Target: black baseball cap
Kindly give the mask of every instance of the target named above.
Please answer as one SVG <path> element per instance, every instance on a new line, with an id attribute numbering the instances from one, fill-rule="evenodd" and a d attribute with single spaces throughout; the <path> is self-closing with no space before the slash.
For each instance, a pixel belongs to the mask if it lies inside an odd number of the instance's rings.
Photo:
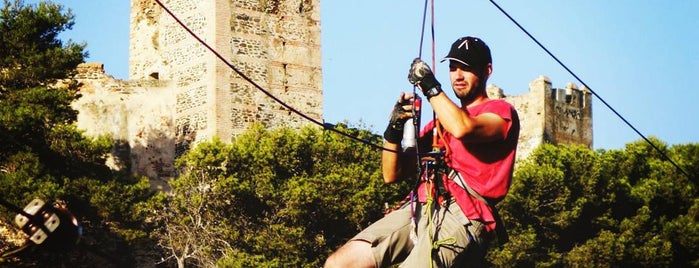
<path id="1" fill-rule="evenodd" d="M 453 43 L 447 56 L 440 61 L 453 60 L 461 63 L 467 66 L 476 67 L 484 66 L 492 62 L 490 50 L 488 46 L 480 38 L 468 36 L 466 37 L 461 37 Z"/>

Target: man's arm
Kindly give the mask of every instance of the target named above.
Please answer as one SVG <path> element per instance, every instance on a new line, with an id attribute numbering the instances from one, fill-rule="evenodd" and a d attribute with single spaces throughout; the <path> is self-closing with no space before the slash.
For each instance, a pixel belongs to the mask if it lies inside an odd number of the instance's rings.
<path id="1" fill-rule="evenodd" d="M 382 171 L 385 183 L 392 183 L 401 180 L 407 174 L 415 173 L 415 153 L 410 151 L 404 152 L 401 147 L 404 125 L 407 119 L 412 118 L 412 112 L 413 108 L 411 102 L 414 97 L 413 93 L 401 93 L 397 102 L 394 106 L 394 108 L 389 119 L 389 124 L 384 134 L 384 148 L 388 150 L 382 150 Z"/>
<path id="2" fill-rule="evenodd" d="M 444 93 L 441 93 L 429 99 L 434 111 L 445 130 L 457 138 L 465 141 L 476 142 L 484 142 L 500 140 L 505 140 L 507 133 L 507 121 L 498 115 L 493 113 L 484 113 L 472 118 L 467 112 L 454 104 Z"/>
<path id="3" fill-rule="evenodd" d="M 419 87 L 427 98 L 445 130 L 457 138 L 465 141 L 476 142 L 485 142 L 499 140 L 504 140 L 507 134 L 507 123 L 501 116 L 491 113 L 485 113 L 481 114 L 476 117 L 471 117 L 468 113 L 465 107 L 460 107 L 450 100 L 447 96 L 441 89 L 441 85 L 436 79 L 430 67 L 420 59 L 415 59 L 411 65 L 408 77 L 409 82 Z M 483 71 L 481 76 L 489 76 L 493 69 L 489 64 Z M 487 96 L 480 95 L 476 98 L 481 101 L 487 100 Z M 484 92 L 476 92 L 476 95 L 480 93 L 485 94 Z M 482 84 L 487 80 L 483 79 Z M 477 90 L 474 87 L 470 90 Z"/>
<path id="4" fill-rule="evenodd" d="M 415 166 L 410 164 L 409 160 L 405 153 L 400 153 L 401 149 L 400 145 L 386 141 L 384 144 L 385 149 L 393 150 L 394 151 L 382 150 L 382 170 L 384 181 L 387 183 L 391 183 L 399 181 L 403 178 L 403 174 L 409 172 L 403 167 Z"/>
<path id="5" fill-rule="evenodd" d="M 382 171 L 385 183 L 391 183 L 400 181 L 406 178 L 413 177 L 416 175 L 417 169 L 417 156 L 415 151 L 402 152 L 400 145 L 388 142 L 384 142 L 384 148 L 395 150 L 396 152 L 385 150 L 382 151 Z M 429 152 L 432 145 L 432 132 L 428 132 L 418 140 L 419 153 Z"/>

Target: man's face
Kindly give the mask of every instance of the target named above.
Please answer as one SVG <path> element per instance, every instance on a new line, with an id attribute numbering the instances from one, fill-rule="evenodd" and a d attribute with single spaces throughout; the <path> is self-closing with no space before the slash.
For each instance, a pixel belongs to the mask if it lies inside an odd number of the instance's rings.
<path id="1" fill-rule="evenodd" d="M 473 99 L 477 95 L 482 82 L 480 78 L 485 70 L 479 70 L 454 60 L 450 60 L 449 67 L 450 81 L 455 94 L 459 99 L 464 100 Z"/>

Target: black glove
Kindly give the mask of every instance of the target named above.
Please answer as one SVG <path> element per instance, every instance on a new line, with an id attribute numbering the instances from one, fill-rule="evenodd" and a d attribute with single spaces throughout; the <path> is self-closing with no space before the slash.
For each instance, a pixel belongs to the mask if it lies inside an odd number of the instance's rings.
<path id="1" fill-rule="evenodd" d="M 402 141 L 403 135 L 403 131 L 405 122 L 411 117 L 410 115 L 411 111 L 404 109 L 403 106 L 405 104 L 398 102 L 394 106 L 389 119 L 389 123 L 385 131 L 383 136 L 385 140 L 389 142 L 398 144 Z"/>
<path id="2" fill-rule="evenodd" d="M 434 75 L 429 66 L 419 58 L 415 58 L 412 63 L 409 71 L 408 80 L 411 84 L 418 86 L 422 91 L 425 97 L 428 99 L 437 95 L 442 92 L 441 85 L 436 79 Z"/>

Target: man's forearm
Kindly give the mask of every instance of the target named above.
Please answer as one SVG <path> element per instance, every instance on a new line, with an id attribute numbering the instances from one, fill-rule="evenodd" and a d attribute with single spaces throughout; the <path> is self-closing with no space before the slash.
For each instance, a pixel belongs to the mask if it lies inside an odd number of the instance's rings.
<path id="1" fill-rule="evenodd" d="M 382 170 L 384 181 L 387 183 L 397 182 L 415 172 L 415 166 L 416 160 L 414 152 L 402 152 L 400 144 L 397 144 L 388 142 L 384 142 L 384 148 L 390 150 L 382 150 Z"/>

